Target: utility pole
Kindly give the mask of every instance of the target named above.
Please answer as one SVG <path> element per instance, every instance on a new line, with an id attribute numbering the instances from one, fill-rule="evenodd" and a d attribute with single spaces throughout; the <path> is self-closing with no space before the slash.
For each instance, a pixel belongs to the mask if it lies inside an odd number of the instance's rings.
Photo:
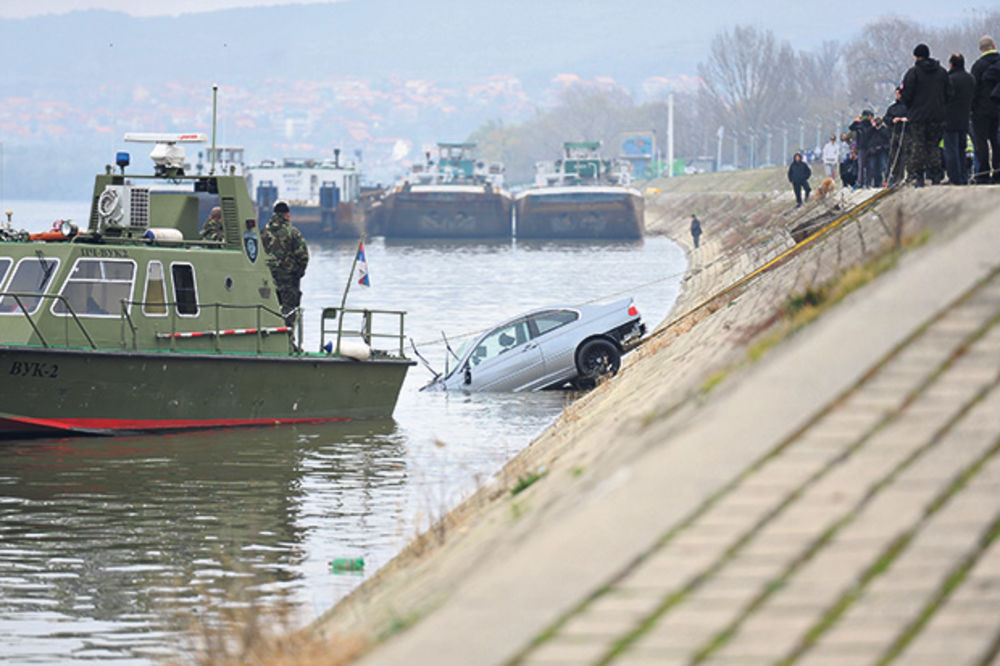
<path id="1" fill-rule="evenodd" d="M 668 177 L 672 178 L 674 175 L 673 171 L 674 157 L 674 96 L 672 92 L 668 95 L 668 112 L 667 145 L 667 159 Z"/>
<path id="2" fill-rule="evenodd" d="M 724 138 L 724 126 L 720 125 L 717 131 L 717 145 L 715 169 L 717 171 L 721 168 L 723 140 Z"/>

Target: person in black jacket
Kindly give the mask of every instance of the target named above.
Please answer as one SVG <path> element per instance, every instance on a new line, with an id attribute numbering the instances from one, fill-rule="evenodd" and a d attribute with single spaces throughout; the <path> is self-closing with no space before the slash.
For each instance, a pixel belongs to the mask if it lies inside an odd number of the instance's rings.
<path id="1" fill-rule="evenodd" d="M 985 34 L 979 41 L 980 58 L 971 66 L 971 73 L 976 82 L 971 114 L 973 144 L 975 157 L 973 179 L 976 184 L 987 184 L 991 182 L 1000 182 L 1000 139 L 997 134 L 1000 129 L 1000 113 L 997 106 L 990 98 L 990 93 L 993 87 L 985 80 L 985 73 L 1000 60 L 993 38 Z"/>
<path id="2" fill-rule="evenodd" d="M 874 130 L 872 110 L 864 109 L 848 128 L 855 134 L 855 144 L 857 148 L 858 156 L 859 179 L 857 183 L 859 187 L 869 187 L 871 183 L 871 158 L 869 152 L 871 138 Z"/>
<path id="3" fill-rule="evenodd" d="M 808 165 L 802 158 L 801 153 L 796 153 L 788 169 L 788 180 L 792 184 L 797 202 L 797 206 L 801 206 L 803 201 L 802 191 L 804 188 L 804 196 L 807 201 L 811 192 L 808 180 L 811 176 L 811 171 Z"/>
<path id="4" fill-rule="evenodd" d="M 891 131 L 884 123 L 882 117 L 875 117 L 869 145 L 869 150 L 871 169 L 869 186 L 878 188 L 886 185 L 886 174 L 888 163 L 888 155 L 891 137 Z"/>
<path id="5" fill-rule="evenodd" d="M 858 162 L 856 148 L 853 144 L 849 149 L 849 153 L 841 163 L 840 167 L 841 179 L 844 187 L 850 187 L 853 191 L 857 186 Z"/>
<path id="6" fill-rule="evenodd" d="M 888 158 L 887 181 L 891 187 L 902 182 L 905 158 L 903 148 L 907 118 L 907 112 L 905 104 L 901 100 L 901 88 L 897 86 L 895 90 L 895 102 L 888 107 L 883 117 L 885 125 L 891 129 Z"/>
<path id="7" fill-rule="evenodd" d="M 945 103 L 951 97 L 951 92 L 948 74 L 937 60 L 930 58 L 929 46 L 918 43 L 913 52 L 915 63 L 904 75 L 901 94 L 908 111 L 907 165 L 908 177 L 916 187 L 923 187 L 925 172 L 935 185 L 941 181 L 941 157 L 938 145 L 942 138 L 945 116 Z"/>
<path id="8" fill-rule="evenodd" d="M 952 95 L 945 105 L 946 114 L 944 132 L 944 159 L 949 182 L 956 185 L 965 185 L 969 176 L 966 161 L 967 133 L 970 121 L 971 107 L 976 85 L 974 77 L 965 70 L 965 62 L 963 54 L 955 53 L 949 59 L 950 68 L 948 74 L 952 90 Z"/>

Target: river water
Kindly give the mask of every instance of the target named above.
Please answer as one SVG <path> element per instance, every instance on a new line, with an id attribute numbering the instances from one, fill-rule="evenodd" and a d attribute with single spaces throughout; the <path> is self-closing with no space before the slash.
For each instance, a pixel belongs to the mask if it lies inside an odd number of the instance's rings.
<path id="1" fill-rule="evenodd" d="M 419 365 L 407 376 L 392 420 L 316 426 L 245 429 L 167 435 L 0 442 L 0 662 L 15 664 L 150 663 L 178 648 L 183 627 L 225 609 L 290 603 L 295 626 L 316 618 L 394 556 L 405 543 L 482 484 L 555 419 L 571 397 L 564 393 L 466 395 L 418 391 L 432 376 Z M 407 310 L 407 332 L 430 363 L 440 369 L 446 360 L 441 331 L 458 343 L 467 335 L 529 308 L 632 297 L 649 326 L 663 320 L 676 298 L 686 261 L 682 250 L 666 238 L 652 237 L 636 243 L 523 243 L 387 242 L 378 237 L 365 243 L 372 287 L 351 286 L 347 306 Z M 303 283 L 307 349 L 319 344 L 319 309 L 340 303 L 356 249 L 356 243 L 310 243 L 310 265 Z M 86 203 L 10 202 L 16 226 L 41 231 L 59 216 L 86 221 Z M 340 557 L 364 557 L 363 573 L 332 573 L 328 561 Z"/>

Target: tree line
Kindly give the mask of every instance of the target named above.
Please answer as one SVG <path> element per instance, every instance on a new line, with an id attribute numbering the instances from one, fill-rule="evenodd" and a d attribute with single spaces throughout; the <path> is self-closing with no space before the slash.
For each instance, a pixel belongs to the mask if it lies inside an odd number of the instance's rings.
<path id="1" fill-rule="evenodd" d="M 739 168 L 788 163 L 794 151 L 814 149 L 833 133 L 843 131 L 864 107 L 880 115 L 894 99 L 893 91 L 913 62 L 912 49 L 918 42 L 930 45 L 932 56 L 946 64 L 950 53 L 963 52 L 968 66 L 978 58 L 977 42 L 984 33 L 999 36 L 1000 11 L 979 11 L 957 25 L 932 29 L 901 17 L 885 17 L 871 21 L 849 42 L 822 41 L 809 51 L 797 51 L 766 29 L 741 25 L 717 33 L 711 40 L 707 56 L 698 66 L 699 81 L 695 89 L 674 91 L 674 155 L 689 161 L 702 157 Z M 666 92 L 661 99 L 639 103 L 621 87 L 578 84 L 563 91 L 554 106 L 536 111 L 534 116 L 521 123 L 488 122 L 471 134 L 468 140 L 477 142 L 482 158 L 505 162 L 510 183 L 531 182 L 535 161 L 556 159 L 564 141 L 601 140 L 610 158 L 623 134 L 637 130 L 654 132 L 659 150 L 666 151 L 668 113 Z"/>

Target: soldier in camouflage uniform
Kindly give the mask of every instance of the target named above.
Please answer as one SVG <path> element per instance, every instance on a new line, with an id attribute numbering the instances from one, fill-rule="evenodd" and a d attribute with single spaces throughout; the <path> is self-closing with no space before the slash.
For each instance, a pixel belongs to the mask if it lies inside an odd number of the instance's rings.
<path id="1" fill-rule="evenodd" d="M 203 240 L 224 241 L 224 231 L 221 208 L 215 206 L 211 211 L 201 230 L 201 237 Z"/>
<path id="2" fill-rule="evenodd" d="M 299 286 L 301 278 L 304 274 L 309 260 L 307 245 L 301 233 L 289 221 L 290 211 L 286 202 L 278 201 L 274 206 L 271 218 L 261 233 L 262 244 L 268 256 L 267 260 L 277 291 L 279 303 L 287 325 L 292 327 L 296 318 L 296 311 L 300 303 L 301 293 Z"/>

